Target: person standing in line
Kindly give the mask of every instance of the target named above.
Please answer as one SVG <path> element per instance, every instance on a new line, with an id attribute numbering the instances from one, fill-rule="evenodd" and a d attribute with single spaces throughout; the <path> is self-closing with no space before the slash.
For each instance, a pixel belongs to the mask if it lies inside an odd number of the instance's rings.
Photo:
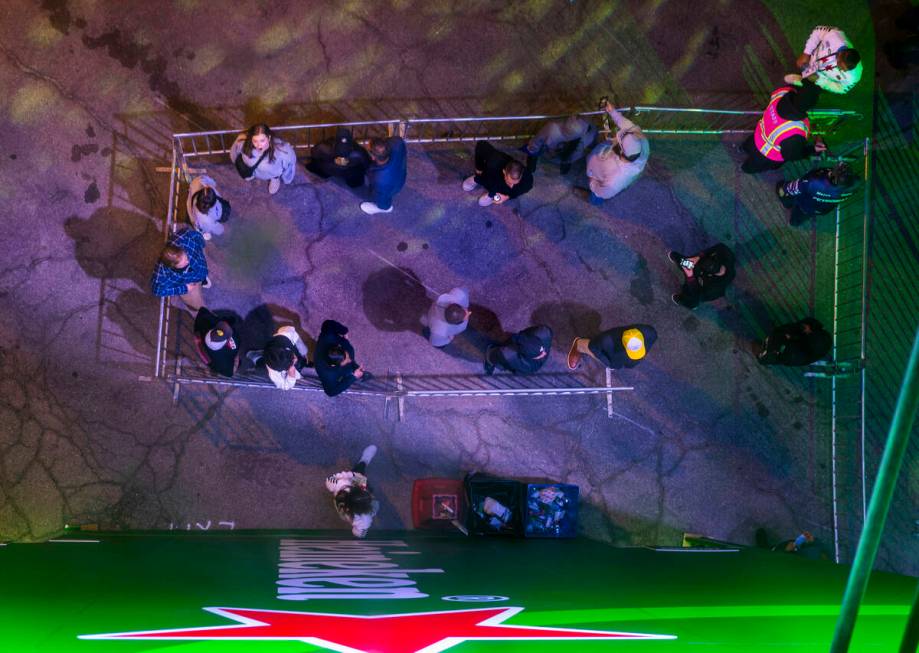
<path id="1" fill-rule="evenodd" d="M 558 161 L 560 168 L 560 172 L 563 176 L 570 171 L 572 164 L 584 158 L 586 152 L 593 144 L 597 136 L 597 128 L 585 119 L 577 115 L 570 115 L 563 121 L 559 120 L 547 122 L 522 150 L 527 154 L 526 168 L 531 173 L 535 173 L 540 156 L 544 155 L 553 160 Z"/>
<path id="2" fill-rule="evenodd" d="M 478 204 L 483 207 L 489 206 L 495 203 L 499 204 L 518 197 L 530 191 L 533 186 L 533 175 L 524 165 L 507 154 L 496 149 L 489 142 L 477 141 L 475 148 L 474 161 L 475 173 L 463 181 L 462 185 L 463 191 L 470 192 L 484 186 L 485 192 L 479 197 Z"/>
<path id="3" fill-rule="evenodd" d="M 239 349 L 235 339 L 233 330 L 229 322 L 220 318 L 206 307 L 202 307 L 198 312 L 193 326 L 196 348 L 201 359 L 214 373 L 228 378 L 233 376 L 239 365 Z"/>
<path id="4" fill-rule="evenodd" d="M 815 318 L 807 317 L 797 322 L 783 325 L 774 328 L 769 336 L 765 338 L 760 347 L 760 351 L 757 355 L 758 362 L 767 365 L 803 366 L 811 364 L 824 358 L 829 353 L 834 339 Z"/>
<path id="5" fill-rule="evenodd" d="M 207 264 L 204 252 L 205 243 L 202 233 L 186 225 L 173 233 L 160 255 L 151 279 L 151 289 L 154 295 L 160 297 L 179 296 L 194 315 L 204 304 L 202 289 L 210 287 Z"/>
<path id="6" fill-rule="evenodd" d="M 805 79 L 801 87 L 787 86 L 780 87 L 773 92 L 769 102 L 752 135 L 747 138 L 740 147 L 748 156 L 740 168 L 747 174 L 757 173 L 780 168 L 786 162 L 801 160 L 809 157 L 816 153 L 824 152 L 827 148 L 821 137 L 816 137 L 812 145 L 808 140 L 810 133 L 810 124 L 807 112 L 816 105 L 820 90 L 814 83 Z"/>
<path id="7" fill-rule="evenodd" d="M 351 525 L 353 535 L 358 538 L 364 538 L 372 524 L 373 518 L 379 511 L 379 503 L 374 497 L 367 478 L 367 467 L 375 456 L 378 448 L 374 445 L 369 445 L 363 451 L 358 463 L 354 465 L 350 471 L 342 471 L 329 476 L 325 481 L 326 487 L 333 495 L 334 505 L 341 519 Z"/>
<path id="8" fill-rule="evenodd" d="M 339 395 L 345 391 L 357 380 L 370 381 L 373 377 L 372 373 L 366 372 L 356 361 L 354 349 L 347 336 L 348 328 L 333 320 L 327 320 L 323 322 L 316 346 L 315 369 L 325 392 L 330 397 Z"/>
<path id="9" fill-rule="evenodd" d="M 189 186 L 187 201 L 187 209 L 189 220 L 202 234 L 205 240 L 210 240 L 213 235 L 222 235 L 224 231 L 224 224 L 231 215 L 231 204 L 218 194 L 216 182 L 210 177 L 202 175 L 195 178 Z"/>
<path id="10" fill-rule="evenodd" d="M 339 127 L 335 137 L 323 141 L 312 148 L 310 159 L 306 166 L 307 170 L 322 178 L 341 177 L 349 187 L 354 188 L 363 186 L 365 174 L 371 162 L 370 157 L 366 150 L 354 141 L 351 132 L 347 128 Z"/>
<path id="11" fill-rule="evenodd" d="M 528 328 L 511 336 L 509 340 L 502 345 L 490 345 L 486 350 L 484 360 L 484 370 L 487 375 L 492 375 L 496 367 L 506 370 L 515 374 L 533 374 L 540 370 L 548 358 L 551 348 L 553 333 L 549 327 L 544 325 L 537 325 Z"/>
<path id="12" fill-rule="evenodd" d="M 719 243 L 690 258 L 672 250 L 668 254 L 669 260 L 677 265 L 685 276 L 681 292 L 672 295 L 672 302 L 690 309 L 696 308 L 700 302 L 714 300 L 723 296 L 728 286 L 735 276 L 735 258 L 733 253 L 726 245 Z"/>
<path id="13" fill-rule="evenodd" d="M 422 320 L 429 329 L 429 342 L 436 347 L 443 347 L 449 344 L 455 336 L 463 332 L 468 327 L 468 320 L 471 315 L 468 290 L 464 288 L 454 288 L 449 292 L 438 296 L 429 309 L 426 320 Z"/>
<path id="14" fill-rule="evenodd" d="M 797 226 L 818 215 L 823 215 L 832 211 L 840 204 L 845 202 L 853 194 L 857 178 L 846 163 L 842 162 L 831 168 L 817 168 L 794 180 L 786 182 L 777 182 L 776 193 L 785 208 L 791 208 L 790 225 Z"/>
<path id="15" fill-rule="evenodd" d="M 247 357 L 255 366 L 264 362 L 269 378 L 279 390 L 291 390 L 302 377 L 301 372 L 303 368 L 309 367 L 308 356 L 306 345 L 293 326 L 286 325 L 279 328 L 268 342 L 263 350 L 254 350 L 247 353 Z"/>
<path id="16" fill-rule="evenodd" d="M 589 200 L 591 204 L 598 206 L 620 193 L 636 181 L 646 167 L 650 154 L 650 145 L 647 138 L 636 124 L 621 114 L 611 102 L 606 101 L 605 109 L 616 127 L 615 134 L 611 134 L 609 139 L 594 149 L 587 161 L 587 175 L 589 182 Z"/>
<path id="17" fill-rule="evenodd" d="M 790 74 L 785 76 L 784 81 L 789 84 L 800 85 L 803 79 L 808 79 L 824 90 L 837 94 L 844 94 L 851 90 L 861 78 L 863 68 L 860 55 L 842 30 L 829 26 L 818 26 L 813 30 L 806 43 L 803 52 L 795 62 L 801 74 Z"/>
<path id="18" fill-rule="evenodd" d="M 572 371 L 579 367 L 582 355 L 595 359 L 610 369 L 631 368 L 637 366 L 657 339 L 656 330 L 649 325 L 636 324 L 610 329 L 591 337 L 575 337 L 567 356 L 567 366 Z"/>
<path id="19" fill-rule="evenodd" d="M 360 207 L 365 214 L 390 213 L 393 209 L 392 203 L 394 196 L 404 188 L 407 177 L 407 149 L 404 139 L 399 136 L 393 136 L 386 139 L 371 139 L 369 146 L 369 153 L 372 163 L 367 173 L 372 201 L 361 202 Z"/>
<path id="20" fill-rule="evenodd" d="M 294 148 L 288 143 L 275 136 L 268 125 L 261 123 L 252 126 L 245 132 L 239 135 L 230 150 L 230 157 L 241 177 L 247 180 L 257 179 L 269 181 L 268 189 L 270 194 L 278 193 L 282 181 L 288 185 L 292 183 L 296 172 L 296 156 Z"/>

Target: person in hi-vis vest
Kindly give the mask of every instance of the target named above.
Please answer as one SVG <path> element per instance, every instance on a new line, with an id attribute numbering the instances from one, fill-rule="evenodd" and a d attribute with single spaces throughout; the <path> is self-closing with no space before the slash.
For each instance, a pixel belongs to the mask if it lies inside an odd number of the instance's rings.
<path id="1" fill-rule="evenodd" d="M 816 105 L 820 89 L 809 80 L 804 80 L 801 87 L 783 86 L 773 91 L 769 102 L 752 135 L 743 143 L 742 148 L 748 155 L 742 166 L 743 173 L 756 173 L 779 168 L 786 162 L 809 158 L 812 154 L 826 151 L 826 146 L 821 138 L 817 137 L 813 143 L 809 142 L 810 124 L 807 112 Z"/>

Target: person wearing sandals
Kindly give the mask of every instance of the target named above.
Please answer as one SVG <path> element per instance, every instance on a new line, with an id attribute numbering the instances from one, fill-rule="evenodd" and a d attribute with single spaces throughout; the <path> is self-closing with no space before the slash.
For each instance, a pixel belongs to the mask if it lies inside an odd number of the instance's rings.
<path id="1" fill-rule="evenodd" d="M 261 123 L 252 126 L 245 132 L 239 135 L 230 150 L 230 157 L 241 177 L 247 180 L 258 179 L 269 181 L 268 189 L 270 194 L 278 193 L 282 181 L 286 184 L 292 184 L 296 170 L 296 156 L 293 146 L 273 135 L 271 128 L 265 124 Z"/>
<path id="2" fill-rule="evenodd" d="M 374 497 L 368 482 L 366 469 L 377 452 L 377 446 L 369 445 L 364 450 L 358 463 L 349 471 L 342 471 L 329 476 L 325 481 L 326 487 L 333 495 L 334 505 L 341 519 L 351 525 L 353 535 L 358 538 L 364 538 L 372 524 L 373 518 L 379 510 L 379 503 Z"/>
<path id="3" fill-rule="evenodd" d="M 637 366 L 645 357 L 657 338 L 656 330 L 649 325 L 637 324 L 610 329 L 589 338 L 575 337 L 567 357 L 567 366 L 572 371 L 579 367 L 582 354 L 601 362 L 609 369 L 631 368 Z"/>
<path id="4" fill-rule="evenodd" d="M 231 214 L 231 208 L 229 202 L 219 195 L 215 181 L 211 177 L 202 175 L 195 178 L 191 183 L 189 187 L 187 202 L 187 209 L 189 220 L 202 234 L 205 240 L 210 240 L 213 235 L 222 235 L 224 231 L 224 224 Z"/>

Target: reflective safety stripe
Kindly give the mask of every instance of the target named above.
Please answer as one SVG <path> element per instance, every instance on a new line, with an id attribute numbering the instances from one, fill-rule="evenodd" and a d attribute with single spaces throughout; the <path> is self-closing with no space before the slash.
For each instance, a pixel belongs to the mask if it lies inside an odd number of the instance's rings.
<path id="1" fill-rule="evenodd" d="M 809 120 L 798 121 L 782 120 L 776 109 L 778 103 L 787 93 L 791 91 L 791 87 L 780 87 L 771 94 L 770 100 L 754 132 L 754 140 L 759 153 L 773 161 L 783 161 L 780 148 L 782 141 L 791 136 L 799 134 L 807 138 L 809 134 Z"/>

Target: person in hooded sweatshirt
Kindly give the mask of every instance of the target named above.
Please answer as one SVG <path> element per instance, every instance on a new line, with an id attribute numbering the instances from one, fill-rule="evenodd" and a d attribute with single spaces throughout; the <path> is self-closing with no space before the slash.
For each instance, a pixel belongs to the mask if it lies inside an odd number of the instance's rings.
<path id="1" fill-rule="evenodd" d="M 771 333 L 761 344 L 757 359 L 762 364 L 770 365 L 803 366 L 808 365 L 824 358 L 830 351 L 833 341 L 832 335 L 825 330 L 820 322 L 814 318 L 808 317 L 797 322 L 783 325 L 774 328 Z"/>
<path id="2" fill-rule="evenodd" d="M 821 137 L 816 137 L 813 143 L 809 142 L 810 130 L 808 111 L 816 105 L 820 90 L 812 81 L 805 79 L 801 87 L 783 86 L 773 91 L 769 102 L 752 135 L 747 138 L 741 146 L 747 157 L 741 167 L 742 171 L 749 174 L 762 172 L 779 168 L 786 162 L 801 160 L 827 149 Z"/>
<path id="3" fill-rule="evenodd" d="M 523 149 L 527 156 L 526 166 L 528 171 L 532 173 L 536 171 L 539 158 L 544 155 L 551 160 L 558 162 L 561 174 L 566 174 L 570 171 L 572 164 L 584 158 L 586 152 L 593 144 L 597 136 L 597 128 L 582 117 L 575 115 L 570 115 L 564 120 L 551 121 L 545 124 Z"/>
<path id="4" fill-rule="evenodd" d="M 268 124 L 260 123 L 252 126 L 245 132 L 239 135 L 231 147 L 229 156 L 241 176 L 248 181 L 256 179 L 269 181 L 268 190 L 271 195 L 277 193 L 282 182 L 289 185 L 293 182 L 296 170 L 296 155 L 293 147 L 288 143 L 275 136 Z"/>
<path id="5" fill-rule="evenodd" d="M 550 352 L 553 333 L 550 327 L 543 325 L 535 325 L 513 335 L 508 341 L 501 345 L 490 345 L 485 351 L 484 369 L 486 374 L 491 375 L 497 367 L 516 374 L 533 374 L 540 370 L 548 358 Z"/>
<path id="6" fill-rule="evenodd" d="M 330 397 L 339 395 L 344 392 L 357 380 L 368 381 L 374 377 L 370 372 L 366 372 L 355 360 L 355 352 L 348 337 L 348 328 L 334 320 L 327 320 L 323 322 L 316 344 L 315 370 L 325 392 Z"/>
<path id="7" fill-rule="evenodd" d="M 605 109 L 616 127 L 615 134 L 611 134 L 609 139 L 595 148 L 588 159 L 587 166 L 587 175 L 589 183 L 589 200 L 591 204 L 598 205 L 620 193 L 634 183 L 644 170 L 650 155 L 650 146 L 647 138 L 636 124 L 623 116 L 611 102 L 607 101 Z"/>
<path id="8" fill-rule="evenodd" d="M 322 178 L 341 177 L 349 187 L 355 188 L 363 185 L 365 174 L 371 162 L 368 152 L 353 140 L 351 131 L 343 127 L 338 127 L 335 137 L 323 141 L 312 148 L 310 162 L 306 165 L 306 169 Z"/>

